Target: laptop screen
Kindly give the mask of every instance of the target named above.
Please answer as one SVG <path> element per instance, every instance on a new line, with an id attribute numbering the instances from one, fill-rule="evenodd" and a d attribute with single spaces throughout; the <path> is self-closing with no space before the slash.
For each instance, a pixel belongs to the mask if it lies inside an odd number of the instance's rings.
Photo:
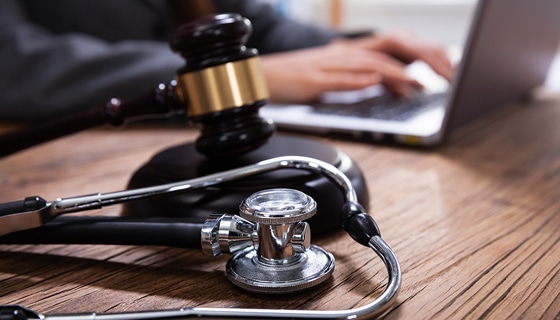
<path id="1" fill-rule="evenodd" d="M 547 77 L 548 71 L 557 51 L 560 37 L 560 0 L 481 0 L 478 4 L 466 44 L 461 65 L 456 75 L 451 104 L 453 106 L 448 115 L 446 130 L 452 130 L 496 107 L 527 97 L 534 88 L 544 83 Z"/>

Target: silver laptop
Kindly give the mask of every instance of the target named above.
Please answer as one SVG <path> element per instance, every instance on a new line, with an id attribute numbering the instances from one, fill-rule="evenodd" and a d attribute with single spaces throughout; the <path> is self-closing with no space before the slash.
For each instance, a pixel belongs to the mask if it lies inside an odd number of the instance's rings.
<path id="1" fill-rule="evenodd" d="M 560 37 L 560 0 L 479 0 L 461 58 L 453 82 L 449 84 L 421 62 L 412 63 L 408 71 L 426 86 L 411 99 L 397 98 L 386 92 L 382 86 L 373 86 L 360 91 L 326 93 L 319 101 L 308 105 L 283 105 L 271 104 L 261 108 L 261 115 L 274 121 L 279 128 L 324 135 L 331 134 L 361 140 L 391 141 L 412 145 L 436 146 L 447 138 L 450 132 L 501 106 L 529 97 L 533 89 L 543 84 L 558 48 Z"/>

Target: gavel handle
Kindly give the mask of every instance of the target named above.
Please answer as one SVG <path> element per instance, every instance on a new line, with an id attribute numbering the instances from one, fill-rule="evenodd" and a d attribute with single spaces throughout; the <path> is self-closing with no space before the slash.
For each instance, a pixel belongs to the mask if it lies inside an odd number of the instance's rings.
<path id="1" fill-rule="evenodd" d="M 118 126 L 131 119 L 149 115 L 162 115 L 178 113 L 182 113 L 184 109 L 175 92 L 175 82 L 166 85 L 161 83 L 155 90 L 133 99 L 123 102 L 118 99 L 112 99 L 102 107 L 98 107 L 42 123 L 35 124 L 9 131 L 0 136 L 0 157 L 6 156 L 25 149 L 54 139 L 106 124 Z"/>

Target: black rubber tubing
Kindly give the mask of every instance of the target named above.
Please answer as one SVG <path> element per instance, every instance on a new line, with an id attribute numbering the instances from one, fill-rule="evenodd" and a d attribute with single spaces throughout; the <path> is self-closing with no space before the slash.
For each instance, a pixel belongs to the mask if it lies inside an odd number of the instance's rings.
<path id="1" fill-rule="evenodd" d="M 66 216 L 57 218 L 41 227 L 17 232 L 0 237 L 0 243 L 5 244 L 99 244 L 132 245 L 163 246 L 197 249 L 201 249 L 201 229 L 203 222 L 201 218 L 171 218 L 155 217 L 145 218 L 86 216 Z"/>

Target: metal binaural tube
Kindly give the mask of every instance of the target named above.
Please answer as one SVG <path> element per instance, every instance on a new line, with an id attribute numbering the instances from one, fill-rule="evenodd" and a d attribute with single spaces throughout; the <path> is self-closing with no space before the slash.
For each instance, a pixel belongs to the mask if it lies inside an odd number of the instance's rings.
<path id="1" fill-rule="evenodd" d="M 297 156 L 285 156 L 265 160 L 243 167 L 188 180 L 155 186 L 109 193 L 101 193 L 89 195 L 59 199 L 49 204 L 49 211 L 52 216 L 67 213 L 82 211 L 93 209 L 98 209 L 104 206 L 122 203 L 161 196 L 168 196 L 206 187 L 280 169 L 285 168 L 302 169 L 322 174 L 339 186 L 345 195 L 346 201 L 357 202 L 357 196 L 352 185 L 350 180 L 337 168 L 325 162 L 313 158 Z"/>

